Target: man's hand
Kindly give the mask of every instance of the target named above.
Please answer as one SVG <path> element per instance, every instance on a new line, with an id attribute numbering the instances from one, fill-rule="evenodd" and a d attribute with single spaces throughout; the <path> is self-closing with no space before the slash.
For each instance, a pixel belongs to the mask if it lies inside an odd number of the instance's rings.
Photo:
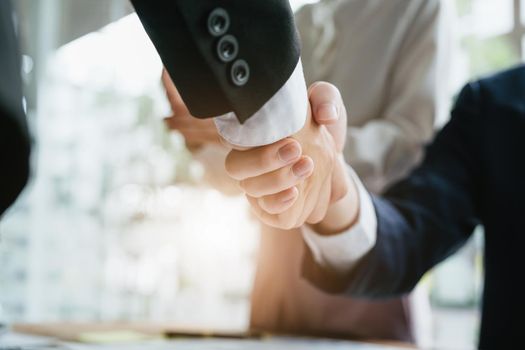
<path id="1" fill-rule="evenodd" d="M 347 191 L 347 185 L 345 181 L 344 164 L 341 153 L 343 149 L 346 136 L 346 111 L 339 93 L 335 87 L 326 83 L 316 83 L 309 88 L 309 96 L 311 107 L 307 123 L 303 129 L 294 136 L 271 145 L 247 150 L 233 150 L 227 158 L 226 165 L 230 175 L 238 180 L 256 214 L 263 222 L 276 227 L 288 229 L 302 225 L 304 222 L 317 223 L 325 217 L 329 204 L 343 197 Z M 185 138 L 187 146 L 191 149 L 207 144 L 221 145 L 225 143 L 220 137 L 214 123 L 211 119 L 204 120 L 193 117 L 186 106 L 165 69 L 162 74 L 162 81 L 174 115 L 165 119 L 169 128 L 181 132 Z"/>
<path id="2" fill-rule="evenodd" d="M 182 99 L 178 91 L 166 70 L 162 71 L 162 81 L 173 112 L 173 115 L 165 119 L 166 124 L 170 129 L 179 131 L 184 137 L 188 148 L 197 148 L 205 144 L 210 144 L 221 145 L 221 140 L 216 127 L 212 119 L 199 119 L 192 116 Z"/>
<path id="3" fill-rule="evenodd" d="M 232 150 L 226 161 L 226 168 L 229 174 L 240 182 L 240 187 L 244 190 L 255 213 L 265 224 L 284 229 L 289 229 L 300 226 L 305 223 L 317 223 L 325 217 L 329 204 L 342 198 L 347 193 L 347 185 L 342 154 L 346 132 L 346 111 L 339 93 L 335 87 L 326 83 L 316 83 L 309 88 L 310 110 L 306 126 L 292 138 L 285 139 L 273 144 L 244 151 Z M 327 125 L 321 127 L 318 123 Z"/>

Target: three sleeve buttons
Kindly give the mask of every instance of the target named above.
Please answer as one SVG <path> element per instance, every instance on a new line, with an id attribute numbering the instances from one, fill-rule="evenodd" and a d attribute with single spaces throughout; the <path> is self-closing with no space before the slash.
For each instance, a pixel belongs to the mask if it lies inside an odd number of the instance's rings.
<path id="1" fill-rule="evenodd" d="M 237 59 L 239 51 L 239 44 L 235 36 L 227 33 L 230 27 L 230 18 L 228 12 L 222 8 L 216 8 L 209 14 L 207 23 L 208 31 L 213 37 L 219 38 L 217 42 L 215 50 L 218 58 L 222 63 L 229 64 L 233 61 L 230 66 L 230 80 L 235 86 L 240 87 L 246 85 L 250 77 L 250 68 L 247 62 L 242 59 Z"/>

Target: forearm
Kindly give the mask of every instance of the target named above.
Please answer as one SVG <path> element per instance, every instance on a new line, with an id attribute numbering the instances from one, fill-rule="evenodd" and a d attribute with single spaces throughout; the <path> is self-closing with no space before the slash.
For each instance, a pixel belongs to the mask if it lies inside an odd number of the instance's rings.
<path id="1" fill-rule="evenodd" d="M 470 236 L 474 227 L 478 224 L 478 214 L 474 199 L 479 191 L 477 176 L 480 172 L 482 162 L 473 151 L 482 147 L 482 139 L 471 135 L 480 135 L 476 106 L 479 98 L 476 88 L 467 87 L 460 95 L 452 120 L 438 135 L 433 143 L 428 149 L 425 160 L 420 167 L 404 180 L 391 188 L 383 197 L 376 197 L 373 202 L 376 224 L 375 228 L 376 238 L 371 249 L 361 256 L 351 264 L 343 265 L 343 269 L 338 269 L 335 263 L 323 264 L 330 257 L 342 249 L 342 243 L 333 241 L 331 251 L 325 248 L 324 254 L 316 253 L 315 249 L 307 252 L 303 267 L 303 276 L 313 284 L 325 291 L 335 293 L 345 293 L 353 296 L 366 297 L 387 297 L 410 291 L 428 270 L 457 250 Z M 361 208 L 359 224 L 364 224 L 368 221 L 363 218 L 364 197 L 361 197 Z M 342 235 L 348 240 L 357 236 L 350 231 Z M 349 256 L 355 249 L 355 243 L 353 248 L 343 252 Z M 323 249 L 322 242 L 317 248 Z M 319 255 L 324 261 L 318 260 Z"/>
<path id="2" fill-rule="evenodd" d="M 316 264 L 322 269 L 332 270 L 341 275 L 345 275 L 354 269 L 360 261 L 375 245 L 377 232 L 377 222 L 375 210 L 370 196 L 353 170 L 349 168 L 347 172 L 348 192 L 345 197 L 331 206 L 325 219 L 317 225 L 303 227 L 303 236 L 312 253 Z"/>
<path id="3" fill-rule="evenodd" d="M 249 148 L 270 144 L 298 132 L 305 124 L 308 101 L 300 57 L 300 45 L 295 28 L 292 12 L 288 0 L 277 0 L 258 2 L 235 1 L 221 2 L 150 0 L 131 0 L 145 28 L 191 115 L 203 119 L 214 118 L 220 135 L 232 145 Z M 261 51 L 260 47 L 270 48 Z"/>

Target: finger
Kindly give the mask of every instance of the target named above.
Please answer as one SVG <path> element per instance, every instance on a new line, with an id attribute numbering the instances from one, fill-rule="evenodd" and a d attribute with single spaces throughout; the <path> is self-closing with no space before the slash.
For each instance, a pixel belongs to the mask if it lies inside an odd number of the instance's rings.
<path id="1" fill-rule="evenodd" d="M 298 190 L 295 186 L 293 187 L 273 195 L 263 197 L 256 199 L 260 207 L 261 208 L 268 213 L 274 215 L 283 213 L 287 210 L 294 204 L 298 197 Z"/>
<path id="2" fill-rule="evenodd" d="M 344 107 L 339 90 L 332 84 L 325 82 L 316 82 L 309 87 L 308 92 L 309 101 L 311 102 L 312 111 L 315 115 L 314 118 L 318 124 L 336 124 L 341 116 L 340 114 L 342 107 Z"/>
<path id="3" fill-rule="evenodd" d="M 175 115 L 177 116 L 172 116 L 164 119 L 166 124 L 167 124 L 168 128 L 173 129 L 184 129 L 207 130 L 217 133 L 216 125 L 212 121 L 195 118 L 190 115 Z"/>
<path id="4" fill-rule="evenodd" d="M 273 227 L 277 227 L 278 225 L 278 219 L 276 215 L 268 213 L 267 211 L 263 210 L 259 204 L 258 199 L 250 196 L 246 194 L 246 197 L 250 205 L 251 210 L 258 219 L 265 224 Z"/>
<path id="5" fill-rule="evenodd" d="M 217 133 L 198 130 L 192 129 L 183 129 L 178 131 L 182 134 L 185 139 L 187 143 L 197 143 L 208 144 L 212 143 L 216 144 L 220 144 L 220 138 Z"/>
<path id="6" fill-rule="evenodd" d="M 334 85 L 324 82 L 317 82 L 310 86 L 308 93 L 311 106 L 313 119 L 319 124 L 325 125 L 334 139 L 338 151 L 342 151 L 344 147 L 346 137 L 347 117 L 347 113 L 340 92 Z"/>
<path id="7" fill-rule="evenodd" d="M 266 173 L 272 172 L 296 161 L 300 158 L 302 151 L 300 144 L 295 139 L 284 139 L 273 144 L 266 146 L 241 151 L 239 150 L 233 150 L 227 155 L 225 166 L 227 173 L 233 178 L 237 180 L 242 180 L 259 176 Z"/>
<path id="8" fill-rule="evenodd" d="M 269 226 L 277 228 L 283 230 L 289 230 L 293 228 L 297 227 L 296 220 L 294 220 L 294 214 L 289 212 L 294 208 L 292 207 L 281 214 L 271 214 L 262 209 L 258 203 L 258 199 L 251 197 L 247 195 L 246 197 L 254 214 L 260 221 Z"/>
<path id="9" fill-rule="evenodd" d="M 188 127 L 190 123 L 187 119 L 189 119 L 184 115 L 174 115 L 163 119 L 168 128 L 173 130 L 177 130 L 182 128 L 186 128 Z"/>
<path id="10" fill-rule="evenodd" d="M 244 192 L 253 197 L 258 198 L 279 193 L 296 185 L 311 175 L 314 169 L 314 165 L 313 160 L 309 157 L 302 157 L 299 161 L 292 165 L 284 167 L 275 171 L 251 178 L 248 178 L 240 182 L 240 186 L 244 191 Z"/>

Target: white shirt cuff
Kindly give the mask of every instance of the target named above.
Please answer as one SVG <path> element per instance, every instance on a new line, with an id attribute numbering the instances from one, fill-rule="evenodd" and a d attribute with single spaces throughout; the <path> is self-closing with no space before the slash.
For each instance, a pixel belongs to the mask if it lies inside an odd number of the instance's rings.
<path id="1" fill-rule="evenodd" d="M 307 90 L 301 60 L 299 60 L 297 65 L 291 76 L 282 88 L 258 111 L 243 124 L 240 123 L 233 112 L 214 118 L 219 134 L 232 145 L 243 147 L 256 147 L 271 144 L 294 134 L 303 128 L 307 117 L 308 102 Z"/>
<path id="2" fill-rule="evenodd" d="M 351 168 L 350 173 L 358 189 L 358 193 L 360 202 L 360 209 L 358 222 L 347 231 L 337 235 L 329 236 L 322 236 L 314 232 L 312 228 L 306 225 L 302 229 L 303 238 L 311 251 L 316 262 L 322 266 L 329 267 L 342 274 L 350 271 L 357 262 L 372 249 L 376 242 L 377 230 L 377 220 L 375 210 L 370 195 L 366 190 L 358 177 Z"/>

